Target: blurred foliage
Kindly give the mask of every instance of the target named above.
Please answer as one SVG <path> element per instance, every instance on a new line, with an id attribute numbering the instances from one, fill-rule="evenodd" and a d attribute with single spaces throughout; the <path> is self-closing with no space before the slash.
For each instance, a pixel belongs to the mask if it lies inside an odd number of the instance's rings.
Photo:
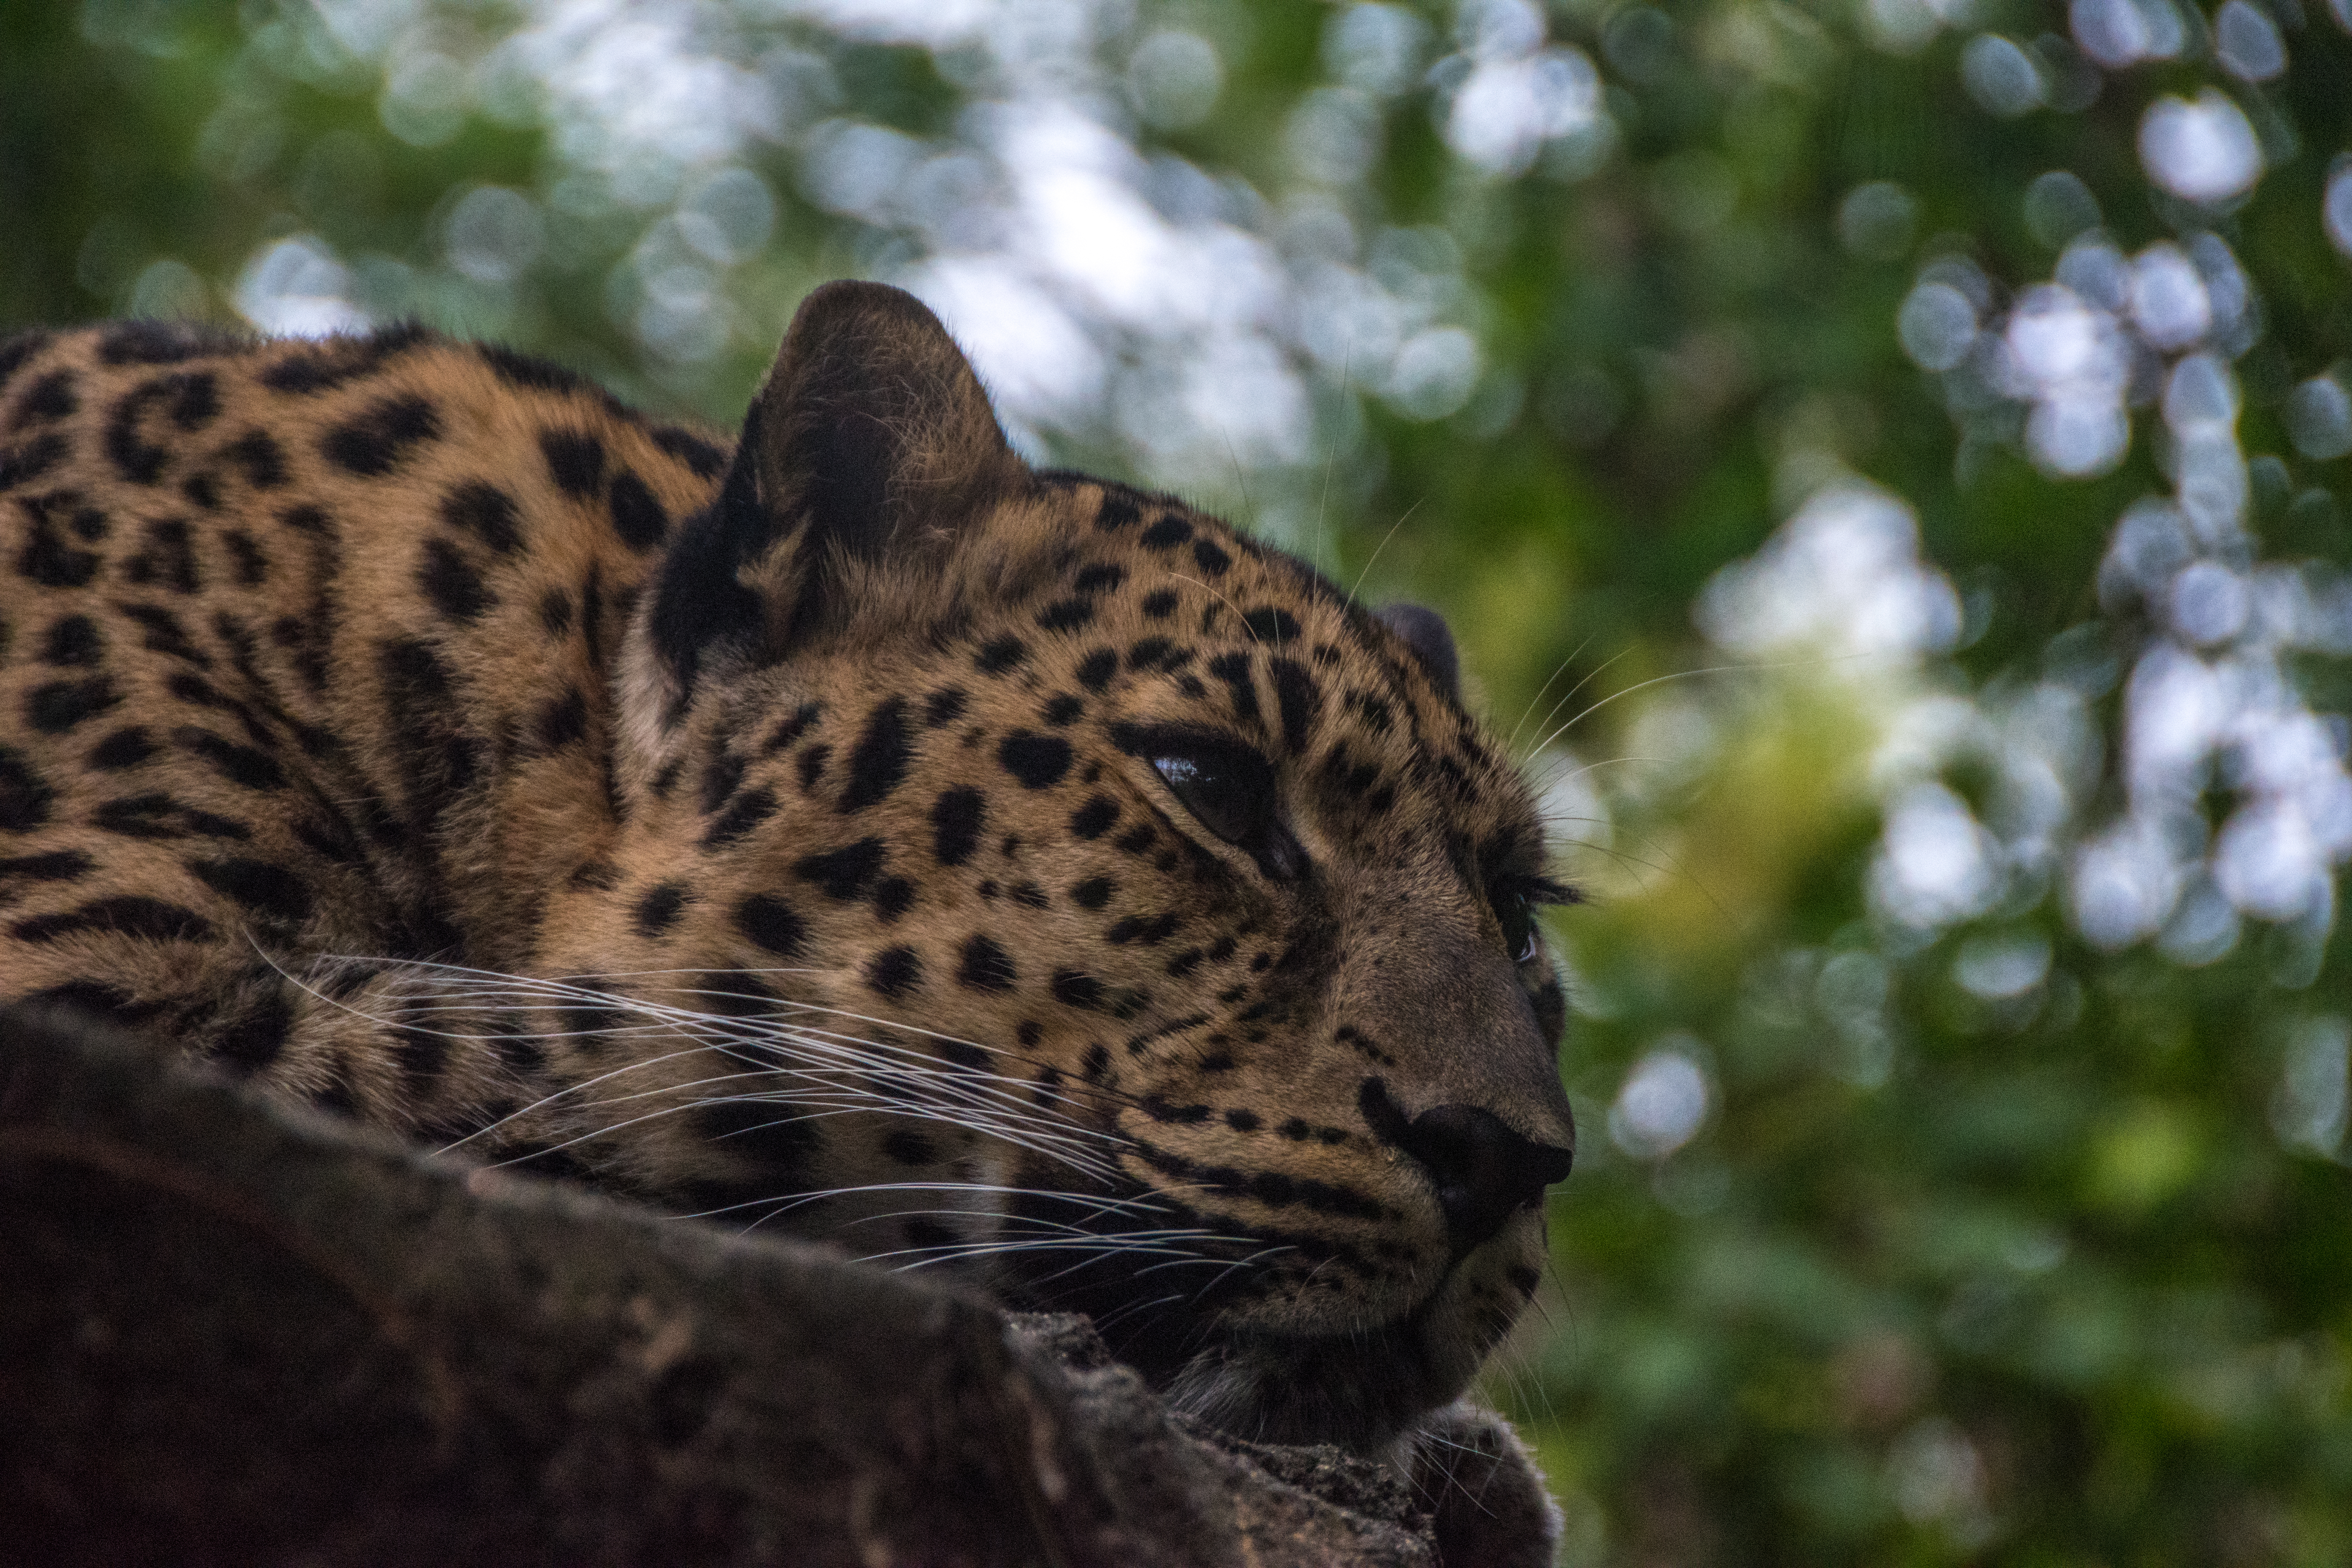
<path id="1" fill-rule="evenodd" d="M 983 108 L 1055 93 L 1114 135 L 1160 217 L 1255 235 L 1310 319 L 1320 255 L 1475 341 L 1475 374 L 1444 397 L 1306 353 L 1309 327 L 1273 308 L 1259 327 L 1308 401 L 1304 450 L 1239 445 L 1224 471 L 1181 465 L 1085 397 L 1030 400 L 1022 438 L 1057 457 L 1191 488 L 1352 579 L 1444 606 L 1504 729 L 1574 725 L 1529 752 L 1554 785 L 1568 866 L 1597 896 L 1557 922 L 1579 1005 L 1562 1065 L 1586 1135 L 1577 1174 L 1552 1200 L 1558 1285 L 1491 1390 L 1528 1424 L 1567 1510 L 1572 1563 L 2338 1563 L 2352 1560 L 2352 1178 L 2343 1161 L 2347 952 L 2331 895 L 2291 920 L 2221 915 L 2155 942 L 2086 939 L 2068 911 L 2069 847 L 2126 805 L 2127 670 L 2163 629 L 2099 584 L 2118 515 L 2176 484 L 2183 447 L 2134 389 L 2130 451 L 2082 479 L 2035 466 L 2021 400 L 1987 404 L 1906 359 L 1895 323 L 1918 283 L 1965 261 L 1987 326 L 2089 230 L 2123 252 L 2217 236 L 2258 301 L 2229 364 L 2247 502 L 2236 561 L 2347 564 L 2346 441 L 2295 426 L 2298 391 L 2352 356 L 2352 276 L 2322 220 L 2352 136 L 2352 37 L 2325 0 L 2235 0 L 2231 16 L 2167 0 L 1721 0 L 1403 9 L 1209 0 L 940 6 L 979 22 L 925 32 L 914 5 L 92 0 L 0 5 L 0 324 L 139 311 L 229 318 L 315 294 L 354 318 L 408 314 L 565 359 L 637 400 L 723 420 L 742 405 L 800 292 L 827 275 L 910 277 L 935 255 L 994 247 L 987 159 L 919 165 L 984 187 L 940 225 L 844 190 L 855 131 L 895 131 L 887 147 L 990 149 Z M 1891 652 L 1730 658 L 1693 630 L 1692 604 L 1811 497 L 1864 479 L 1916 513 L 1927 578 L 1955 588 L 1958 633 Z M 1936 919 L 1903 921 L 1878 896 L 1904 766 L 1988 820 L 2004 786 L 2000 742 L 1888 762 L 1927 721 L 1997 726 L 2024 696 L 2063 689 L 2088 725 L 2053 849 Z M 2159 190 L 2140 148 L 2151 104 L 2221 88 L 2260 143 L 2252 193 L 2198 205 Z M 1457 115 L 1467 73 L 1542 45 L 1572 108 L 1529 144 L 1479 144 Z M 604 133 L 680 58 L 736 70 L 696 79 L 689 114 L 637 145 Z M 1077 320 L 1130 384 L 1195 350 L 1101 310 Z M 646 78 L 567 100 L 559 73 L 597 68 L 577 43 L 635 27 Z M 2084 32 L 2126 12 L 2181 35 L 2165 57 L 2102 68 Z M 2285 660 L 2315 711 L 2352 702 L 2345 659 L 2303 649 Z M 2197 762 L 2192 816 L 2220 824 L 2244 767 L 2224 748 Z M 2285 71 L 2231 65 L 2268 30 Z"/>

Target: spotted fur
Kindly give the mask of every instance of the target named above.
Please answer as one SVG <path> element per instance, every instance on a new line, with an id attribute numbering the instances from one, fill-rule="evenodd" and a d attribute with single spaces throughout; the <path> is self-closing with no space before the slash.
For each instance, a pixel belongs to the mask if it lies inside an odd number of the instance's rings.
<path id="1" fill-rule="evenodd" d="M 1551 895 L 1529 791 L 1457 699 L 1451 638 L 1427 611 L 1370 615 L 1309 569 L 1170 498 L 1020 462 L 964 360 L 926 310 L 896 289 L 843 283 L 805 303 L 734 443 L 645 417 L 553 366 L 415 331 L 278 343 L 142 321 L 9 341 L 0 358 L 0 992 L 107 1014 L 280 1094 L 677 1210 L 835 1237 L 864 1255 L 950 1265 L 1016 1303 L 1089 1310 L 1116 1347 L 1198 1415 L 1259 1436 L 1380 1443 L 1455 1394 L 1533 1293 L 1543 1253 L 1540 1193 L 1566 1171 L 1573 1132 L 1552 1059 L 1562 1005 L 1527 907 Z"/>

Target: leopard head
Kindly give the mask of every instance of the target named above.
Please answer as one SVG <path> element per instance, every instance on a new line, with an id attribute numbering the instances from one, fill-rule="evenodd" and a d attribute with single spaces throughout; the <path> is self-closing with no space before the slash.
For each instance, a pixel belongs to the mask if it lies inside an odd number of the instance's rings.
<path id="1" fill-rule="evenodd" d="M 1544 1256 L 1542 1195 L 1570 1170 L 1574 1130 L 1553 1058 L 1564 1010 L 1534 909 L 1570 895 L 1544 876 L 1544 835 L 1532 793 L 1461 702 L 1452 638 L 1430 611 L 1367 612 L 1308 567 L 1169 497 L 1026 465 L 1012 451 L 969 364 L 930 312 L 895 289 L 835 283 L 806 300 L 751 409 L 717 501 L 684 527 L 639 605 L 622 660 L 617 775 L 631 878 L 565 939 L 581 971 L 616 974 L 679 1035 L 638 1031 L 635 1071 L 674 1100 L 610 1143 L 630 1179 L 690 1207 L 835 1237 L 863 1254 L 956 1267 L 1018 1305 L 1090 1312 L 1115 1350 L 1196 1414 L 1252 1436 L 1375 1444 L 1456 1394 L 1534 1293 Z"/>

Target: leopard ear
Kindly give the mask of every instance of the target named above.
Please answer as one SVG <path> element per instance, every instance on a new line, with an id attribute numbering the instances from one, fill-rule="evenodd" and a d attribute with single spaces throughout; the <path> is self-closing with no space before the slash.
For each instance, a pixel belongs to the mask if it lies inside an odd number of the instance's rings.
<path id="1" fill-rule="evenodd" d="M 683 701 L 698 669 L 720 650 L 770 663 L 814 636 L 840 606 L 844 579 L 862 565 L 919 571 L 951 550 L 961 526 L 984 510 L 1023 471 L 969 363 L 934 314 L 909 293 L 885 285 L 845 280 L 822 286 L 804 300 L 751 408 L 718 501 L 683 530 L 667 557 L 650 618 L 649 637 Z"/>
<path id="2" fill-rule="evenodd" d="M 1448 626 L 1438 612 L 1422 605 L 1400 603 L 1374 611 L 1375 618 L 1406 643 L 1429 679 L 1450 699 L 1458 703 L 1462 699 L 1459 657 Z"/>

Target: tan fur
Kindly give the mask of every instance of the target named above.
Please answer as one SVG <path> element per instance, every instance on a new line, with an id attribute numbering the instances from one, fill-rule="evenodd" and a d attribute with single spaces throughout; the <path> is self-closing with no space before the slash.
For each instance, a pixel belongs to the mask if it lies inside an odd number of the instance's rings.
<path id="1" fill-rule="evenodd" d="M 1526 786 L 1402 642 L 1303 566 L 1167 498 L 1026 469 L 1011 455 L 961 355 L 903 295 L 843 287 L 812 301 L 751 410 L 756 469 L 720 499 L 730 442 L 653 423 L 545 366 L 428 336 L 255 344 L 139 324 L 21 340 L 0 351 L 0 994 L 93 1006 L 287 1095 L 677 1208 L 825 1236 L 866 1255 L 969 1254 L 964 1271 L 1020 1302 L 1084 1306 L 1192 1409 L 1248 1431 L 1373 1443 L 1454 1395 L 1523 1307 L 1542 1258 L 1541 1215 L 1527 1205 L 1475 1247 L 1450 1247 L 1432 1177 L 1364 1108 L 1473 1106 L 1548 1148 L 1573 1142 L 1549 1054 L 1559 999 L 1547 963 L 1505 952 L 1493 888 L 1540 871 L 1541 832 Z M 1153 728 L 1227 734 L 1270 758 L 1305 873 L 1278 876 L 1198 822 L 1130 738 Z M 763 529 L 706 581 L 683 566 L 723 525 Z M 760 606 L 747 629 L 688 647 L 705 616 L 720 627 L 730 581 Z M 839 452 L 887 469 L 843 491 Z"/>

